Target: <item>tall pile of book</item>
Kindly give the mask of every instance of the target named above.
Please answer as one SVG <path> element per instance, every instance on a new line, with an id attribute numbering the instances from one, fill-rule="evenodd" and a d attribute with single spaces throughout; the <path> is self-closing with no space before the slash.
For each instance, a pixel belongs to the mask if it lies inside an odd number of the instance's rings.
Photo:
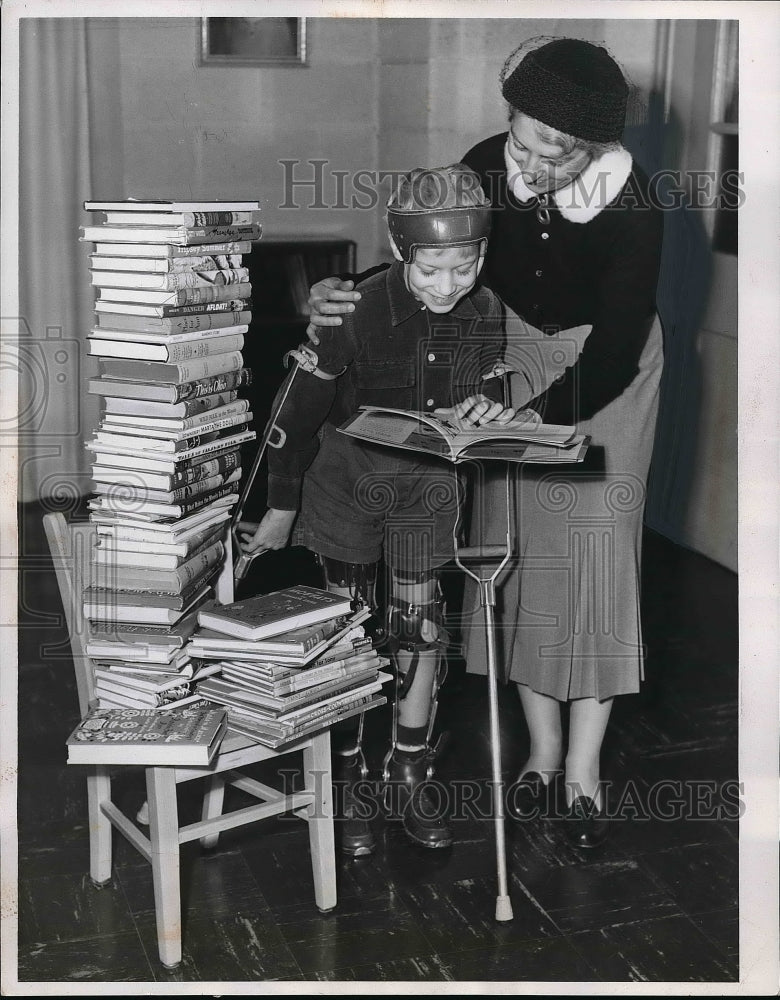
<path id="1" fill-rule="evenodd" d="M 86 651 L 95 663 L 96 692 L 100 707 L 173 707 L 201 698 L 194 685 L 200 675 L 185 647 L 197 623 L 197 609 L 213 595 L 213 584 L 222 568 L 231 509 L 238 499 L 241 474 L 241 446 L 255 437 L 248 402 L 238 394 L 252 379 L 243 362 L 242 348 L 251 318 L 251 287 L 242 258 L 261 235 L 258 202 L 87 202 L 84 209 L 104 215 L 101 223 L 82 227 L 82 240 L 94 243 L 89 274 L 97 292 L 95 322 L 88 339 L 88 352 L 100 359 L 100 375 L 89 380 L 88 391 L 103 398 L 101 422 L 86 446 L 92 454 L 93 495 L 88 506 L 98 534 L 90 583 L 83 595 L 85 616 L 91 625 Z"/>
<path id="2" fill-rule="evenodd" d="M 198 612 L 199 628 L 193 635 L 186 649 L 203 670 L 217 665 L 218 674 L 199 681 L 197 687 L 202 697 L 227 708 L 229 728 L 274 749 L 385 703 L 381 686 L 392 678 L 383 669 L 389 662 L 377 653 L 363 625 L 370 613 L 367 609 L 353 611 L 349 600 L 316 588 L 301 585 L 225 605 L 205 604 Z"/>

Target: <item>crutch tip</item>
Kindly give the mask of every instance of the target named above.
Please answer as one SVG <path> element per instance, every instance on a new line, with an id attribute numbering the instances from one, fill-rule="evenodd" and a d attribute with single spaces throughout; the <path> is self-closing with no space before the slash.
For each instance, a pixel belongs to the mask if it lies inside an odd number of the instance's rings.
<path id="1" fill-rule="evenodd" d="M 496 906 L 495 919 L 500 922 L 505 922 L 513 919 L 513 912 L 510 897 L 507 895 L 498 895 L 496 901 Z"/>

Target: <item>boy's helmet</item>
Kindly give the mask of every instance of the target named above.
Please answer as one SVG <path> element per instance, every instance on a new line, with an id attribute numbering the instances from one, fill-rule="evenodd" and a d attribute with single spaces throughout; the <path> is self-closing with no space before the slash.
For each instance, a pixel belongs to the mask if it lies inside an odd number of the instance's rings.
<path id="1" fill-rule="evenodd" d="M 426 169 L 416 168 L 404 176 L 398 189 L 388 202 L 387 219 L 389 233 L 404 262 L 411 263 L 417 247 L 453 247 L 487 243 L 491 225 L 491 206 L 481 187 L 479 176 L 465 164 L 457 163 L 450 166 Z"/>

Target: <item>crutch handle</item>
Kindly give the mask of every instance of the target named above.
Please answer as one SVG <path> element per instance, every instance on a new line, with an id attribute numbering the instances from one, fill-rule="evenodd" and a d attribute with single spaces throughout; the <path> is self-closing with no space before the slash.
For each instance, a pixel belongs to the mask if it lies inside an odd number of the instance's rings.
<path id="1" fill-rule="evenodd" d="M 258 524 L 254 522 L 241 521 L 234 526 L 234 535 L 236 550 L 234 557 L 234 561 L 233 572 L 235 581 L 239 581 L 244 579 L 252 563 L 256 557 L 256 554 L 246 553 L 240 550 L 237 532 L 239 529 L 252 532 L 256 531 Z"/>
<path id="2" fill-rule="evenodd" d="M 460 559 L 471 559 L 484 561 L 494 559 L 503 559 L 507 553 L 506 545 L 489 545 L 459 547 L 457 554 Z"/>

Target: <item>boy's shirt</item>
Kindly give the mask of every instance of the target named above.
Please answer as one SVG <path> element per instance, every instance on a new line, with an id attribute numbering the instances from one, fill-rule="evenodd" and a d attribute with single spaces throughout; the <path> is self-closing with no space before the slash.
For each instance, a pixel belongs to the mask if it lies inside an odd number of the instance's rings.
<path id="1" fill-rule="evenodd" d="M 320 343 L 316 348 L 320 370 L 339 377 L 327 380 L 299 370 L 277 423 L 286 436 L 282 447 L 269 449 L 268 507 L 290 510 L 298 509 L 303 475 L 317 453 L 319 428 L 326 422 L 339 426 L 365 404 L 431 412 L 439 407 L 448 407 L 478 392 L 500 400 L 501 396 L 499 379 L 482 380 L 504 351 L 504 310 L 501 301 L 489 290 L 478 285 L 447 314 L 432 314 L 406 289 L 402 265 L 399 261 L 386 270 L 370 276 L 358 286 L 362 296 L 353 313 L 342 316 L 342 326 L 318 329 Z"/>

